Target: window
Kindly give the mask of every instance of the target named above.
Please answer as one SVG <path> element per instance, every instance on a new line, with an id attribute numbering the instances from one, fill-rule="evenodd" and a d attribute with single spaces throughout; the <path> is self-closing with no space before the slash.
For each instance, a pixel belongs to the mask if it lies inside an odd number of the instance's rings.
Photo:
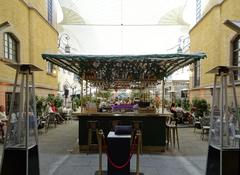
<path id="1" fill-rule="evenodd" d="M 53 72 L 53 64 L 51 62 L 47 62 L 47 72 L 50 74 L 54 73 Z"/>
<path id="2" fill-rule="evenodd" d="M 9 33 L 5 33 L 4 36 L 4 57 L 12 61 L 17 62 L 18 62 L 18 43 L 16 39 Z"/>
<path id="3" fill-rule="evenodd" d="M 193 83 L 194 87 L 200 86 L 200 61 L 196 61 L 198 62 L 194 63 L 194 82 Z"/>
<path id="4" fill-rule="evenodd" d="M 52 22 L 53 18 L 53 4 L 52 0 L 48 0 L 48 21 L 51 25 L 53 21 Z"/>
<path id="5" fill-rule="evenodd" d="M 233 41 L 233 58 L 232 62 L 233 66 L 240 66 L 240 35 L 236 37 Z M 234 74 L 234 80 L 240 80 L 240 76 L 239 71 L 235 71 Z"/>

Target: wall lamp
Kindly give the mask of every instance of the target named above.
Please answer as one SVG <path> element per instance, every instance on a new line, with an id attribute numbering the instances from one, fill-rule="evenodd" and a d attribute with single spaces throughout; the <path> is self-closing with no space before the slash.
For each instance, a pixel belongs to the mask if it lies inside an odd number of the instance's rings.
<path id="1" fill-rule="evenodd" d="M 68 43 L 69 39 L 70 41 L 70 36 L 68 34 L 64 33 L 61 35 L 60 36 L 58 42 L 58 48 L 61 48 L 61 43 L 63 39 L 66 41 L 66 44 L 64 49 L 65 53 L 70 53 L 70 47 Z"/>

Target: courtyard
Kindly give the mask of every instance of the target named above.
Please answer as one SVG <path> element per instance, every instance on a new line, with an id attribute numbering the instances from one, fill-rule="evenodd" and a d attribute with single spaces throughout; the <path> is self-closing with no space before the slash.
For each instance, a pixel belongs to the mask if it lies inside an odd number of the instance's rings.
<path id="1" fill-rule="evenodd" d="M 43 175 L 62 175 L 66 174 L 71 175 L 93 175 L 98 169 L 98 154 L 94 154 L 78 153 L 77 139 L 78 137 L 78 121 L 74 120 L 65 124 L 58 125 L 57 128 L 50 128 L 46 134 L 44 130 L 39 132 L 39 145 L 40 173 Z M 194 131 L 192 127 L 180 126 L 179 129 L 180 150 L 176 149 L 170 149 L 165 152 L 157 154 L 142 154 L 140 157 L 140 172 L 144 173 L 144 175 L 172 175 L 176 174 L 181 175 L 204 175 L 206 166 L 207 150 L 208 143 L 206 139 L 202 140 L 200 136 L 200 130 Z M 131 160 L 131 172 L 136 171 L 136 156 L 134 155 Z M 103 156 L 103 170 L 107 170 L 107 162 L 106 153 Z M 0 147 L 2 153 L 3 148 L 3 144 L 1 144 Z"/>

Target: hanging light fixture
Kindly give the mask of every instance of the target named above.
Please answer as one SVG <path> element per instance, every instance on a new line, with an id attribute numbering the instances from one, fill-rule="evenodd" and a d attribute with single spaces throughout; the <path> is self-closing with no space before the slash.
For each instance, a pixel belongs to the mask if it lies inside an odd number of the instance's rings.
<path id="1" fill-rule="evenodd" d="M 70 47 L 68 43 L 69 39 L 70 41 L 70 36 L 68 34 L 64 33 L 59 37 L 58 44 L 58 48 L 61 48 L 61 42 L 63 38 L 66 40 L 66 44 L 64 48 L 65 53 L 70 53 Z"/>

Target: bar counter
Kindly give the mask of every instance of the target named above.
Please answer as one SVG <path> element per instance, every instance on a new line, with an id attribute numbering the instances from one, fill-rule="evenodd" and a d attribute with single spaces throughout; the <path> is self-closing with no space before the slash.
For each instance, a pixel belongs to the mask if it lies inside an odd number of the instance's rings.
<path id="1" fill-rule="evenodd" d="M 104 135 L 107 136 L 107 135 L 111 129 L 111 121 L 116 120 L 120 120 L 122 125 L 132 125 L 132 121 L 140 121 L 142 122 L 142 126 L 141 131 L 142 129 L 143 148 L 143 152 L 160 152 L 165 151 L 166 143 L 166 118 L 173 116 L 170 114 L 146 113 L 135 113 L 131 112 L 119 113 L 105 113 L 100 112 L 96 113 L 78 113 L 72 114 L 79 119 L 79 148 L 82 152 L 83 151 L 87 149 L 87 143 L 88 133 L 87 122 L 90 121 L 95 121 L 95 120 L 99 122 L 99 129 L 103 129 Z"/>

